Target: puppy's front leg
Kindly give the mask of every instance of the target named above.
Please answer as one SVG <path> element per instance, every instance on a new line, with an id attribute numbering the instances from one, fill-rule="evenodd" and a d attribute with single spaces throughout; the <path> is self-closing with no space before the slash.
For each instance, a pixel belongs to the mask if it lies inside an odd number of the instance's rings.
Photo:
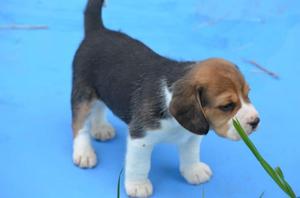
<path id="1" fill-rule="evenodd" d="M 153 145 L 147 145 L 143 139 L 144 138 L 138 139 L 131 139 L 131 137 L 128 137 L 127 146 L 126 160 L 125 171 L 125 188 L 128 195 L 132 197 L 147 197 L 152 194 L 153 188 L 151 182 L 148 178 L 148 174 L 150 170 L 151 162 L 151 154 L 153 149 Z"/>
<path id="2" fill-rule="evenodd" d="M 195 136 L 197 135 L 193 136 L 187 141 L 179 145 L 180 163 L 180 171 L 182 175 L 187 181 L 188 183 L 193 184 L 198 184 L 203 183 L 209 180 L 212 175 L 212 172 L 208 165 L 202 162 L 200 162 L 200 145 L 202 138 L 202 136 Z"/>

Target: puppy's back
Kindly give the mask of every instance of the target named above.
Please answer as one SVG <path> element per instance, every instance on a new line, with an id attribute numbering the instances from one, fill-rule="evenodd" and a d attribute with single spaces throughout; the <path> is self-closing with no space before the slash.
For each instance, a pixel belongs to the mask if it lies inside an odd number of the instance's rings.
<path id="1" fill-rule="evenodd" d="M 73 82 L 79 80 L 88 86 L 93 88 L 100 99 L 105 102 L 108 107 L 116 114 L 127 123 L 130 121 L 132 113 L 130 109 L 133 103 L 132 99 L 133 95 L 139 95 L 140 88 L 146 89 L 147 86 L 151 87 L 151 91 L 143 91 L 150 95 L 160 91 L 152 88 L 159 89 L 161 79 L 166 78 L 171 71 L 176 69 L 176 65 L 181 65 L 177 62 L 163 57 L 156 53 L 139 41 L 132 38 L 120 32 L 110 30 L 104 27 L 101 19 L 99 22 L 100 8 L 95 6 L 102 6 L 102 0 L 90 0 L 85 11 L 85 37 L 76 53 L 73 64 Z"/>

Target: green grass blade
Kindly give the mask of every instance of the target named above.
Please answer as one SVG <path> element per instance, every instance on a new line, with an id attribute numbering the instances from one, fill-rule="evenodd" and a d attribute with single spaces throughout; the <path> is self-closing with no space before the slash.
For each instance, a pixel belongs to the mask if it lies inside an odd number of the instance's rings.
<path id="1" fill-rule="evenodd" d="M 244 130 L 241 126 L 238 120 L 234 120 L 233 123 L 235 128 L 241 137 L 252 152 L 255 156 L 256 158 L 261 159 L 262 159 L 262 158 L 259 153 L 255 146 L 250 140 L 244 131 Z"/>
<path id="2" fill-rule="evenodd" d="M 295 193 L 292 189 L 290 185 L 284 180 L 283 181 L 285 185 L 289 195 L 294 198 L 296 198 L 296 194 Z"/>
<path id="3" fill-rule="evenodd" d="M 234 120 L 234 125 L 237 131 L 240 135 L 241 137 L 252 152 L 261 164 L 266 171 L 272 178 L 282 190 L 291 196 L 290 190 L 288 189 L 282 180 L 282 179 L 273 169 L 263 158 L 259 153 L 255 146 L 254 145 L 246 134 L 244 130 L 241 126 L 238 120 L 236 120 L 235 122 Z"/>
<path id="4" fill-rule="evenodd" d="M 277 167 L 274 169 L 277 174 L 283 179 L 284 179 L 284 176 L 282 171 L 280 167 Z"/>
<path id="5" fill-rule="evenodd" d="M 296 198 L 296 196 L 289 184 L 285 181 L 283 175 L 282 171 L 279 167 L 275 168 L 275 170 L 268 164 L 260 154 L 253 143 L 252 142 L 249 138 L 247 134 L 245 132 L 238 120 L 233 120 L 233 124 L 236 130 L 241 137 L 242 139 L 254 155 L 266 171 L 277 184 L 282 190 L 292 198 Z"/>
<path id="6" fill-rule="evenodd" d="M 117 198 L 120 198 L 120 185 L 121 181 L 120 183 L 122 172 L 123 174 L 123 168 L 122 168 L 119 174 L 117 186 Z"/>
<path id="7" fill-rule="evenodd" d="M 277 175 L 282 179 L 282 183 L 285 185 L 287 190 L 289 194 L 294 194 L 294 193 L 289 184 L 284 180 L 284 176 L 282 171 L 280 167 L 277 167 L 274 169 Z"/>
<path id="8" fill-rule="evenodd" d="M 235 122 L 234 120 L 234 125 L 237 131 L 246 144 L 255 156 L 266 171 L 272 178 L 277 184 L 280 188 L 288 194 L 290 194 L 288 191 L 287 187 L 285 185 L 282 181 L 282 178 L 278 176 L 271 166 L 268 164 L 260 154 L 254 145 L 246 134 L 244 130 L 241 126 L 238 120 L 236 120 Z"/>

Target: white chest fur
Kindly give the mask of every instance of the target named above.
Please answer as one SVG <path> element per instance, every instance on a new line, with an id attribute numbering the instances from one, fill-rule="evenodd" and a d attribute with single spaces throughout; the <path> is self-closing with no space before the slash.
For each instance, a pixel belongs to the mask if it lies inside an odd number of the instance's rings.
<path id="1" fill-rule="evenodd" d="M 153 144 L 159 143 L 162 142 L 178 144 L 184 143 L 184 142 L 188 141 L 191 137 L 196 136 L 184 128 L 173 118 L 169 118 L 161 121 L 161 125 L 160 129 L 147 131 L 145 139 L 148 143 Z"/>
<path id="2" fill-rule="evenodd" d="M 192 133 L 184 128 L 177 122 L 175 118 L 171 117 L 170 118 L 161 120 L 160 122 L 160 126 L 158 129 L 146 131 L 145 137 L 138 139 L 134 140 L 135 143 L 141 145 L 153 145 L 159 143 L 168 143 L 181 144 L 189 140 L 190 138 L 198 136 Z M 161 83 L 163 84 L 162 88 L 164 96 L 166 103 L 165 105 L 167 109 L 168 108 L 172 98 L 172 94 L 168 89 L 165 84 L 166 83 Z"/>

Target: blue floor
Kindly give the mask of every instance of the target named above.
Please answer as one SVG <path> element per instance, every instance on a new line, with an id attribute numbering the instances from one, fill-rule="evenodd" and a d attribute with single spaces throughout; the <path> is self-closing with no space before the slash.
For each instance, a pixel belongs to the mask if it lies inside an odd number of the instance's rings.
<path id="1" fill-rule="evenodd" d="M 94 142 L 100 162 L 96 168 L 91 170 L 82 170 L 72 165 L 72 140 L 70 107 L 71 69 L 72 58 L 83 36 L 82 17 L 85 0 L 49 0 L 0 0 L 0 72 L 0 198 L 86 198 L 116 198 L 116 187 L 118 175 L 124 163 L 126 126 L 116 118 L 110 114 L 110 118 L 118 133 L 116 139 L 106 143 Z M 108 0 L 104 13 L 105 25 L 110 28 L 120 30 L 144 42 L 160 54 L 180 60 L 199 60 L 209 57 L 223 57 L 233 61 L 241 68 L 252 88 L 251 97 L 261 115 L 261 127 L 251 138 L 268 161 L 274 166 L 280 165 L 286 178 L 299 196 L 300 192 L 300 131 L 299 127 L 300 99 L 300 0 L 294 0 L 252 0 L 229 0 L 225 1 L 209 0 L 154 0 L 150 1 L 132 0 Z M 286 197 L 264 171 L 243 143 L 221 139 L 211 131 L 204 140 L 202 146 L 202 160 L 210 165 L 214 172 L 211 182 L 198 186 L 188 185 L 178 173 L 178 158 L 175 146 L 169 145 L 160 145 L 154 150 L 150 176 L 155 188 L 154 198 L 183 198 L 202 197 L 202 191 L 207 198 L 248 198 L 258 197 L 264 191 L 264 197 L 273 198 Z M 10 24 L 47 25 L 47 30 L 10 30 L 3 27 Z M 276 80 L 244 60 L 254 61 L 278 74 L 280 79 Z M 126 197 L 122 184 L 121 197 Z"/>

